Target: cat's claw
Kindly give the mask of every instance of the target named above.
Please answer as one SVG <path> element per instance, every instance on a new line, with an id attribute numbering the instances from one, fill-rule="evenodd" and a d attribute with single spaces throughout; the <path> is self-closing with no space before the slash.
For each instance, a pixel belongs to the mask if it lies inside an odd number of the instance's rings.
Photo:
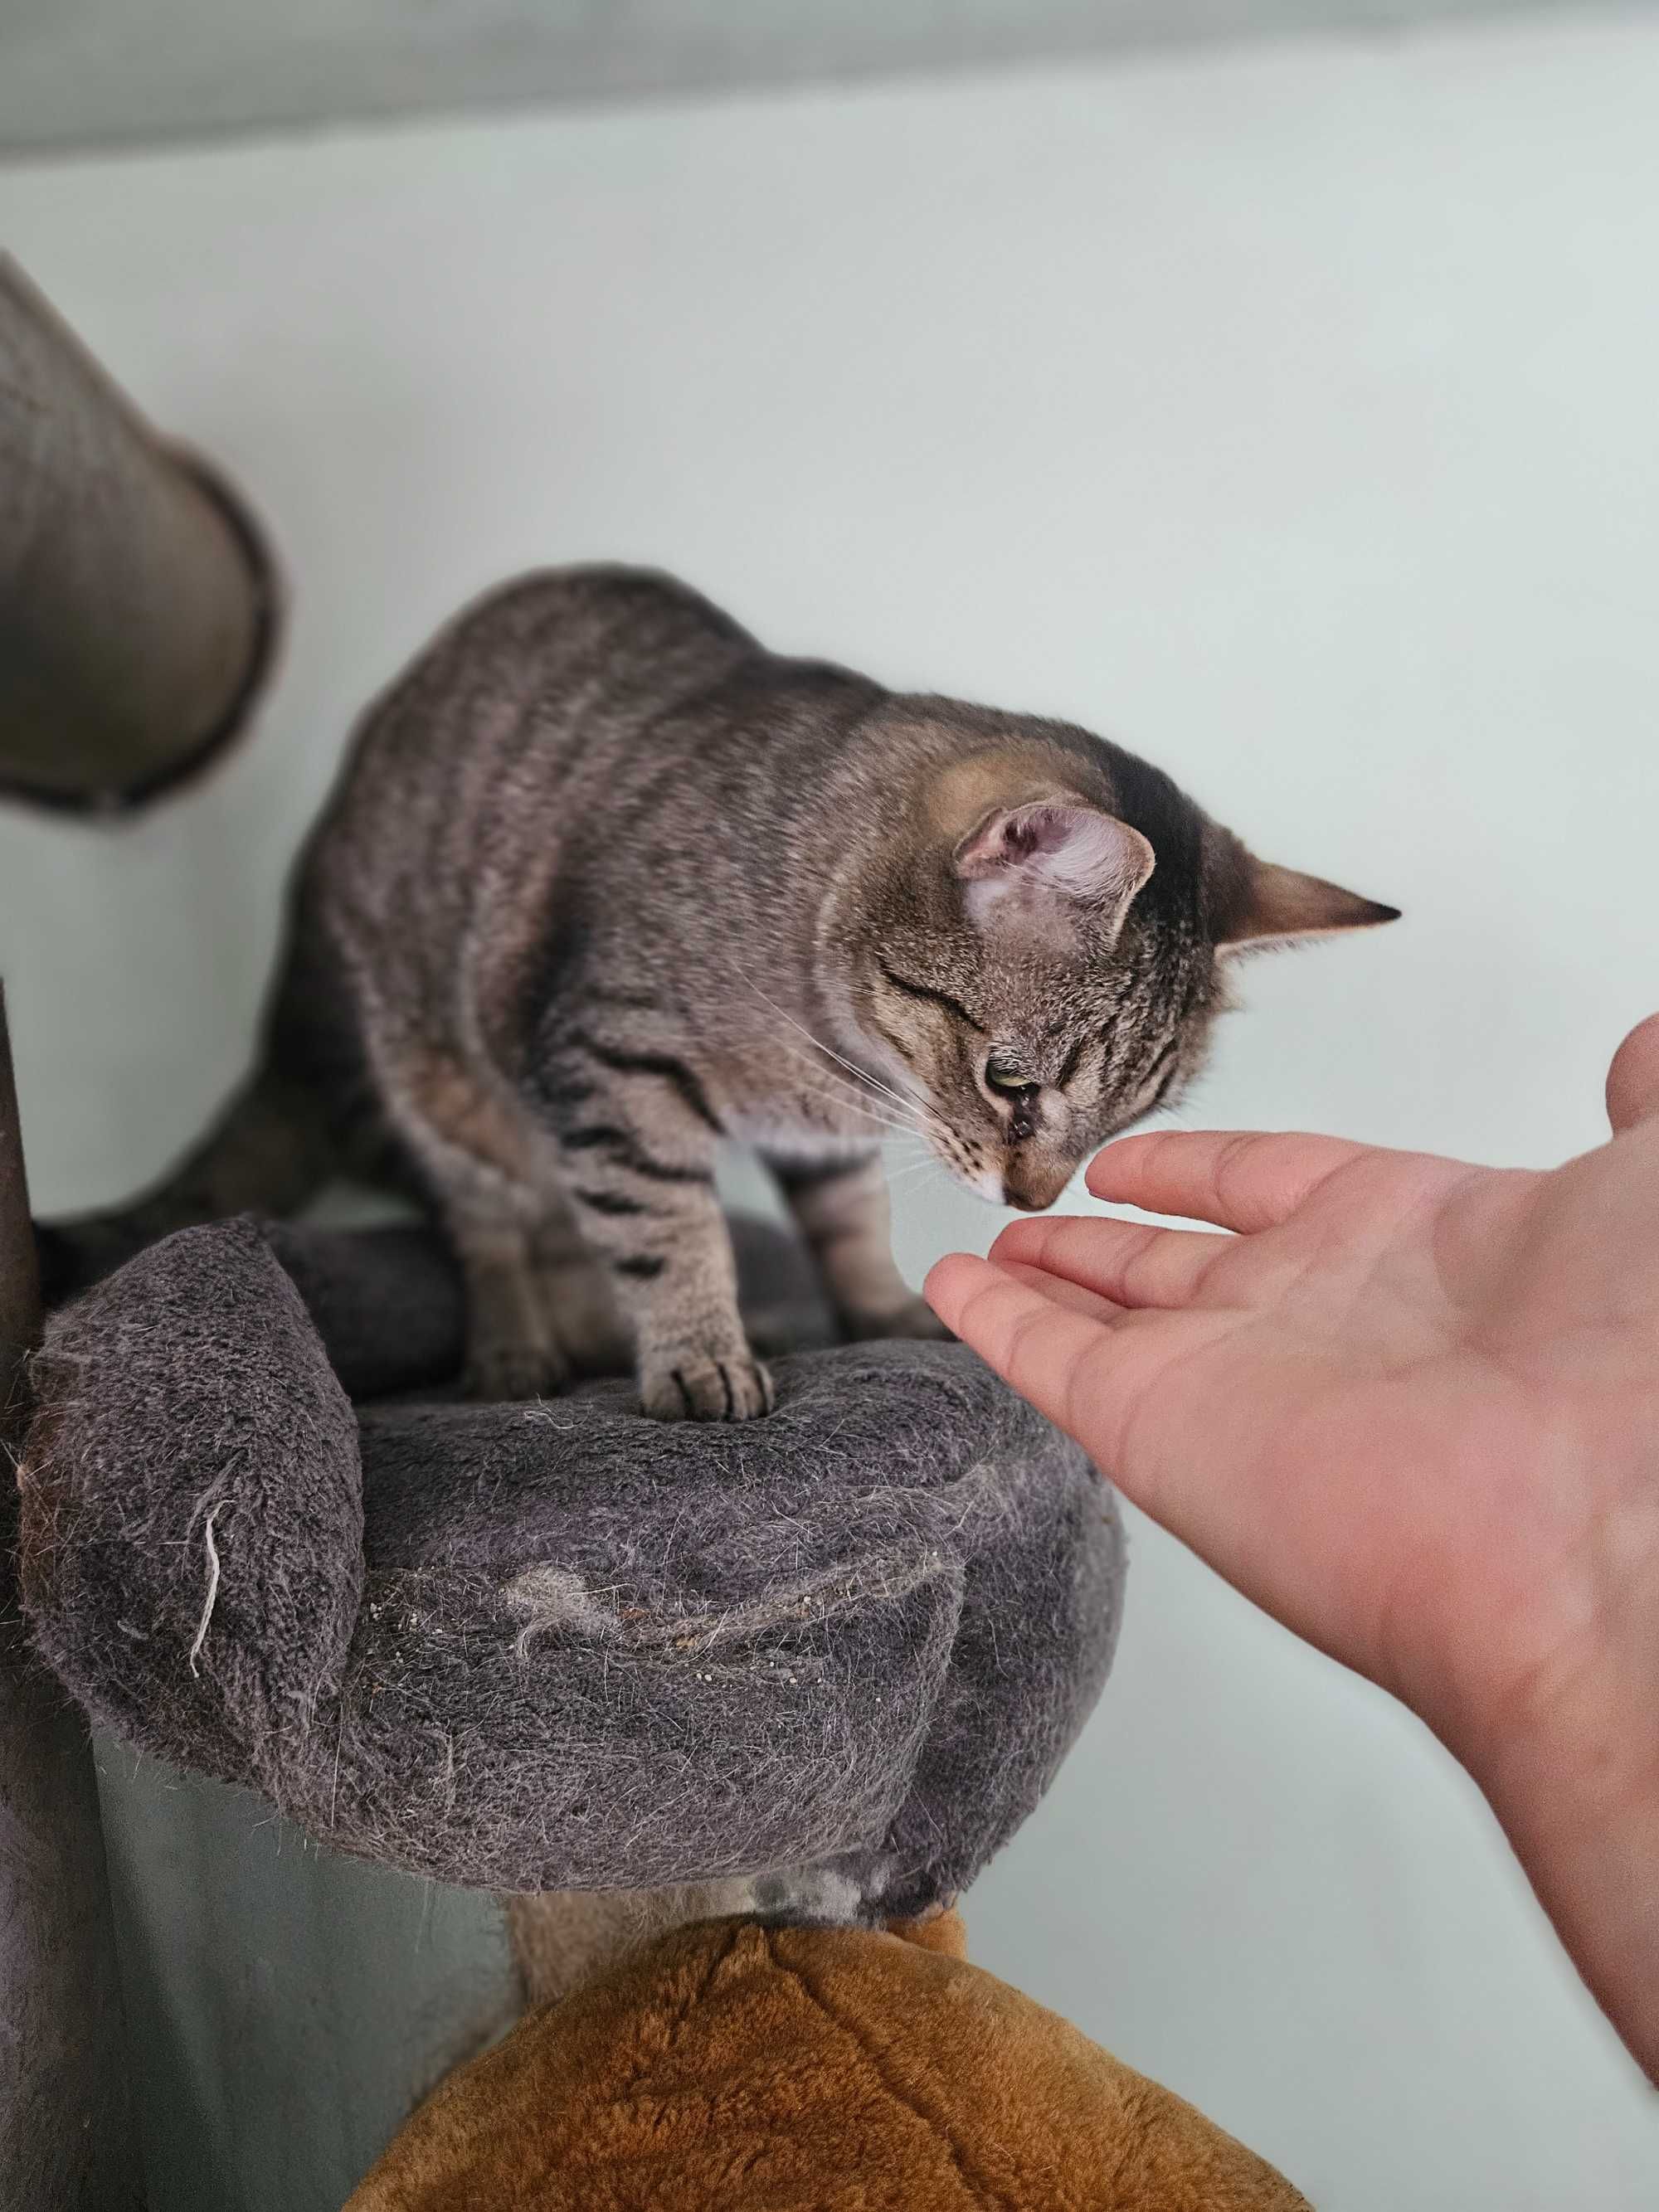
<path id="1" fill-rule="evenodd" d="M 769 1413 L 775 1403 L 774 1385 L 767 1368 L 746 1352 L 720 1358 L 690 1352 L 646 1365 L 641 1377 L 642 1408 L 648 1416 L 663 1420 L 742 1421 Z"/>
<path id="2" fill-rule="evenodd" d="M 545 1345 L 501 1342 L 474 1345 L 463 1376 L 463 1389 L 467 1397 L 482 1401 L 520 1401 L 560 1394 L 572 1379 L 569 1364 L 559 1352 Z"/>

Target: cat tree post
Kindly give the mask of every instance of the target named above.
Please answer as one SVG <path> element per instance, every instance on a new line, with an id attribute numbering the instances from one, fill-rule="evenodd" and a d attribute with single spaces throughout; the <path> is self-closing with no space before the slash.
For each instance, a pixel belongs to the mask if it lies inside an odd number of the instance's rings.
<path id="1" fill-rule="evenodd" d="M 17 1496 L 9 1479 L 0 1492 L 0 2203 L 35 2212 L 125 2212 L 144 2203 L 129 2092 L 118 1977 L 95 1784 L 84 1718 L 33 1657 L 24 1637 L 16 1597 L 13 1549 Z M 35 1258 L 2 989 L 0 993 L 0 1460 L 8 1470 L 22 1429 L 26 1360 L 40 1322 Z"/>
<path id="2" fill-rule="evenodd" d="M 119 813 L 154 799 L 206 764 L 245 722 L 270 666 L 278 617 L 275 572 L 261 532 L 232 488 L 204 463 L 158 436 L 10 260 L 0 254 L 0 798 L 80 811 Z M 9 1475 L 23 1425 L 27 1358 L 40 1322 L 35 1258 L 3 999 L 0 1002 L 0 2204 L 40 2212 L 134 2212 L 146 2202 L 131 2091 L 116 1949 L 98 1798 L 85 1718 L 33 1656 L 22 1629 L 15 1583 L 16 1489 Z"/>
<path id="3" fill-rule="evenodd" d="M 61 807 L 110 811 L 140 804 L 205 763 L 244 721 L 269 664 L 276 622 L 273 571 L 259 532 L 237 495 L 213 471 L 158 437 L 7 256 L 0 255 L 0 793 Z"/>

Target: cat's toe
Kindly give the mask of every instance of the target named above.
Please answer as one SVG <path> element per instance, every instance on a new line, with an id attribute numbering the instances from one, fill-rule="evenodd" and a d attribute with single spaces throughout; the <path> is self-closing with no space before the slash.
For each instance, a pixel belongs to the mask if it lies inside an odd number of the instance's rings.
<path id="1" fill-rule="evenodd" d="M 641 1379 L 642 1408 L 650 1417 L 664 1420 L 741 1421 L 770 1413 L 775 1399 L 769 1371 L 748 1352 L 721 1358 L 690 1353 L 645 1365 Z"/>
<path id="2" fill-rule="evenodd" d="M 937 1341 L 957 1341 L 954 1335 L 921 1297 L 917 1297 L 881 1315 L 848 1313 L 843 1318 L 846 1333 L 854 1341 L 890 1339 Z"/>
<path id="3" fill-rule="evenodd" d="M 474 1344 L 463 1377 L 463 1389 L 467 1397 L 482 1401 L 518 1401 L 559 1394 L 571 1380 L 569 1364 L 556 1349 L 546 1345 L 500 1342 Z"/>

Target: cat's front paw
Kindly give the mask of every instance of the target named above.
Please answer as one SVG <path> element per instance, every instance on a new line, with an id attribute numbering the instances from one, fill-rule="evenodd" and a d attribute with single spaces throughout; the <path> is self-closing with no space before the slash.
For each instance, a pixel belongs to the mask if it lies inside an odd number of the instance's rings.
<path id="1" fill-rule="evenodd" d="M 881 1314 L 844 1313 L 842 1318 L 845 1333 L 854 1342 L 890 1339 L 956 1342 L 954 1335 L 919 1295 L 902 1305 Z"/>
<path id="2" fill-rule="evenodd" d="M 675 1354 L 665 1352 L 642 1363 L 640 1380 L 643 1411 L 650 1417 L 663 1420 L 741 1421 L 769 1413 L 775 1401 L 769 1371 L 746 1350 L 720 1358 L 684 1347 Z"/>
<path id="3" fill-rule="evenodd" d="M 503 1339 L 475 1341 L 471 1347 L 462 1383 L 467 1397 L 486 1402 L 532 1399 L 561 1393 L 571 1381 L 571 1367 L 560 1351 L 549 1344 Z"/>

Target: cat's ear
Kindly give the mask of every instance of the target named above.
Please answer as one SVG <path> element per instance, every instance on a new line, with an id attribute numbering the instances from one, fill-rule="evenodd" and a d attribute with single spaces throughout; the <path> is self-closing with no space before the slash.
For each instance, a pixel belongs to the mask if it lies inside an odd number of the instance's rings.
<path id="1" fill-rule="evenodd" d="M 1382 925 L 1399 918 L 1400 909 L 1364 898 L 1324 879 L 1247 856 L 1247 865 L 1216 939 L 1222 951 L 1247 951 Z"/>
<path id="2" fill-rule="evenodd" d="M 993 811 L 957 845 L 952 858 L 969 916 L 980 927 L 1013 921 L 1039 927 L 1059 909 L 1085 911 L 1109 930 L 1120 926 L 1132 900 L 1154 871 L 1154 850 L 1141 834 L 1106 811 L 1071 801 L 1042 800 Z"/>

